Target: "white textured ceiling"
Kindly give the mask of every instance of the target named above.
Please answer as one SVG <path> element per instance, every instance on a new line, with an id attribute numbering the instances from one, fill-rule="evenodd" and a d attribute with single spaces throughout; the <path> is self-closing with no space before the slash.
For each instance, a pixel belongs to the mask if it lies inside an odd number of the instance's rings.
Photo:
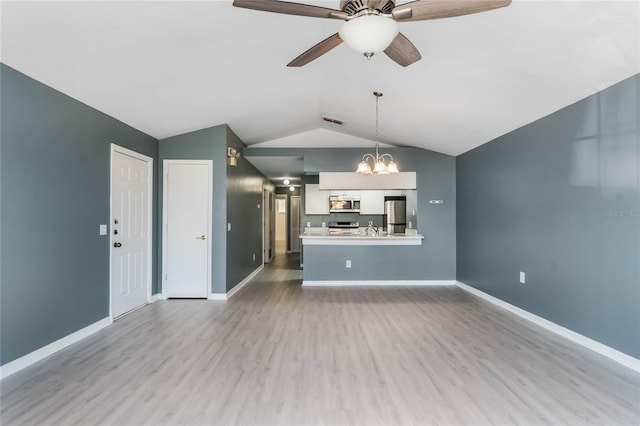
<path id="1" fill-rule="evenodd" d="M 380 54 L 369 61 L 342 45 L 303 68 L 286 68 L 287 63 L 309 47 L 337 31 L 341 21 L 266 13 L 231 7 L 231 1 L 59 2 L 2 2 L 2 62 L 124 122 L 155 137 L 162 138 L 227 122 L 248 145 L 277 140 L 291 141 L 290 136 L 323 128 L 370 140 L 374 138 L 374 89 L 385 93 L 380 102 L 381 140 L 390 144 L 420 147 L 457 155 L 640 72 L 640 4 L 636 1 L 603 1 L 515 1 L 508 8 L 451 19 L 401 23 L 399 28 L 420 50 L 424 59 L 405 69 Z M 322 114 L 344 120 L 345 125 L 333 128 L 320 120 Z M 307 2 L 337 8 L 339 0 Z M 313 141 L 298 135 L 299 146 L 309 146 Z"/>

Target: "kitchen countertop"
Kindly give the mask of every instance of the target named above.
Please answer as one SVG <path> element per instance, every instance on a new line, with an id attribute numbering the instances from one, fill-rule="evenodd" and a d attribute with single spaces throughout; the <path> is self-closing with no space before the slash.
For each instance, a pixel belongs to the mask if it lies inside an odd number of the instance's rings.
<path id="1" fill-rule="evenodd" d="M 303 245 L 389 245 L 421 245 L 424 236 L 419 234 L 389 235 L 364 235 L 365 228 L 360 228 L 360 235 L 341 235 L 329 234 L 328 228 L 307 228 L 300 236 Z"/>

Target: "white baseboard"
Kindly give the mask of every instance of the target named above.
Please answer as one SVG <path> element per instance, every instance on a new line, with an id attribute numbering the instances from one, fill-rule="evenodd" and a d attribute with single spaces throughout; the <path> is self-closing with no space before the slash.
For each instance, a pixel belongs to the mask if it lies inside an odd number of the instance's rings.
<path id="1" fill-rule="evenodd" d="M 231 290 L 229 290 L 226 294 L 227 300 L 231 297 L 250 282 L 256 275 L 264 269 L 264 265 L 262 264 L 252 272 L 240 282 L 234 286 Z"/>
<path id="2" fill-rule="evenodd" d="M 208 295 L 208 299 L 211 300 L 216 300 L 220 301 L 220 300 L 224 301 L 227 300 L 227 296 L 226 293 L 211 293 Z"/>
<path id="3" fill-rule="evenodd" d="M 63 349 L 97 332 L 113 323 L 109 316 L 92 324 L 66 336 L 45 346 L 34 351 L 15 360 L 0 366 L 0 379 L 3 379 Z"/>
<path id="4" fill-rule="evenodd" d="M 208 297 L 209 300 L 227 300 L 235 294 L 242 288 L 248 284 L 256 275 L 264 269 L 264 264 L 262 264 L 252 272 L 240 282 L 233 287 L 229 292 L 225 293 L 210 293 Z"/>
<path id="5" fill-rule="evenodd" d="M 302 286 L 309 287 L 332 286 L 442 286 L 444 285 L 449 286 L 457 284 L 455 280 L 361 280 L 343 281 L 333 280 L 325 281 L 303 280 Z"/>
<path id="6" fill-rule="evenodd" d="M 149 301 L 149 303 L 152 303 L 157 302 L 157 301 L 166 299 L 162 293 L 158 293 L 153 295 L 152 295 Z"/>
<path id="7" fill-rule="evenodd" d="M 460 288 L 489 302 L 509 311 L 531 322 L 586 348 L 598 353 L 631 369 L 640 372 L 640 360 L 594 340 L 564 327 L 506 302 L 461 282 L 457 281 L 456 285 Z"/>

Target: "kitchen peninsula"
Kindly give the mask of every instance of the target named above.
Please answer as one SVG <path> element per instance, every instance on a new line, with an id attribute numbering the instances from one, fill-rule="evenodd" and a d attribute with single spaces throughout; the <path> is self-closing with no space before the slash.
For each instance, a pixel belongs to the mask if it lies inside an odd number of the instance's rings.
<path id="1" fill-rule="evenodd" d="M 328 230 L 320 228 L 308 229 L 300 236 L 304 250 L 303 286 L 336 285 L 374 285 L 421 284 L 425 283 L 422 272 L 415 266 L 420 264 L 420 251 L 417 246 L 422 245 L 424 237 L 418 234 L 396 235 L 367 235 L 363 227 L 359 235 L 330 235 Z"/>

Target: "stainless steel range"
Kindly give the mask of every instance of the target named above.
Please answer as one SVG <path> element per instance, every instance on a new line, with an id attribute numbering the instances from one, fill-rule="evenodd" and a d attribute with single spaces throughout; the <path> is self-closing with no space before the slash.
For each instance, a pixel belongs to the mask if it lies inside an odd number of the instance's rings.
<path id="1" fill-rule="evenodd" d="M 359 223 L 350 221 L 334 221 L 329 223 L 329 235 L 358 235 L 359 229 Z"/>

